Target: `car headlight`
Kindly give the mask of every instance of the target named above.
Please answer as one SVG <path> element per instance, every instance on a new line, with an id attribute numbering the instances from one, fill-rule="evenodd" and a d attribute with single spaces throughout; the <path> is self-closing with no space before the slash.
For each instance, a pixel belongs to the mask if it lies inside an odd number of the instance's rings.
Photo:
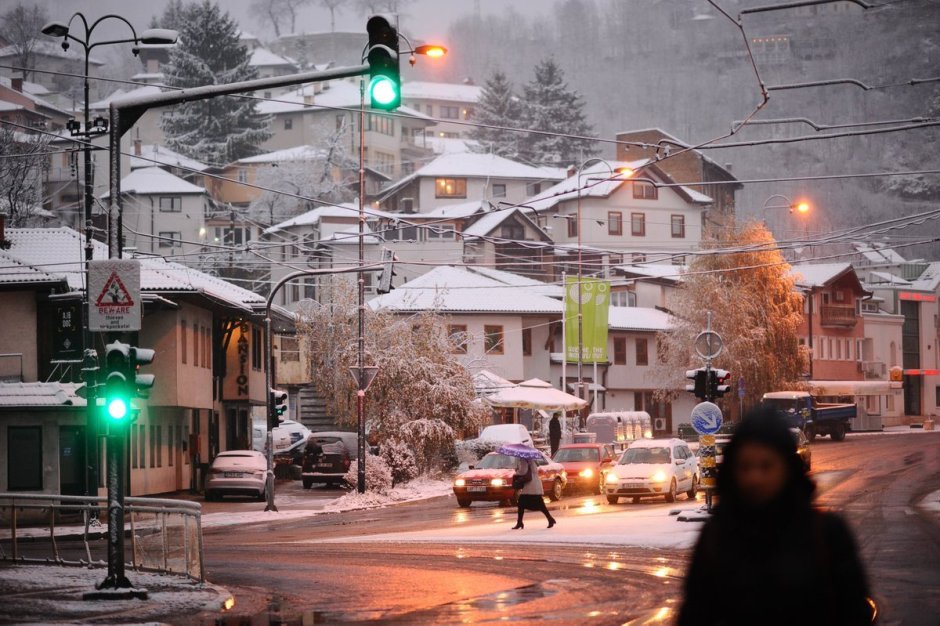
<path id="1" fill-rule="evenodd" d="M 495 478 L 490 481 L 490 485 L 494 487 L 499 487 L 503 486 L 505 481 L 501 478 Z"/>
<path id="2" fill-rule="evenodd" d="M 461 478 L 457 478 L 454 483 L 455 486 L 459 487 L 463 487 L 466 483 L 465 479 Z"/>
<path id="3" fill-rule="evenodd" d="M 580 471 L 578 475 L 583 478 L 591 478 L 594 474 L 593 470 L 589 468 Z"/>
<path id="4" fill-rule="evenodd" d="M 650 477 L 653 482 L 665 482 L 667 478 L 666 473 L 660 470 L 656 472 Z"/>
<path id="5" fill-rule="evenodd" d="M 619 481 L 619 477 L 613 472 L 610 472 L 606 474 L 605 481 L 606 483 L 610 483 L 615 484 Z"/>

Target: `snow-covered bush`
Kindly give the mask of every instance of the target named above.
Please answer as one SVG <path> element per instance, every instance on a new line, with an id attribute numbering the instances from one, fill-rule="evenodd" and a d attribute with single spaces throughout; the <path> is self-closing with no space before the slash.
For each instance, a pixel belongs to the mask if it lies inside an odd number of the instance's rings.
<path id="1" fill-rule="evenodd" d="M 454 445 L 455 435 L 454 430 L 447 424 L 441 420 L 435 419 L 415 419 L 402 424 L 399 431 L 399 437 L 413 450 L 419 471 L 423 474 L 429 473 L 432 469 L 442 467 L 446 449 Z"/>
<path id="2" fill-rule="evenodd" d="M 475 464 L 487 454 L 495 451 L 506 443 L 497 441 L 474 439 L 469 439 L 456 442 L 457 455 L 459 463 Z"/>
<path id="3" fill-rule="evenodd" d="M 392 477 L 392 485 L 396 486 L 410 481 L 417 477 L 419 472 L 414 453 L 408 444 L 398 439 L 390 439 L 382 443 L 381 450 L 381 456 L 389 467 Z"/>
<path id="4" fill-rule="evenodd" d="M 393 481 L 392 476 L 392 472 L 385 460 L 380 456 L 367 454 L 365 467 L 366 491 L 382 494 L 387 493 L 392 486 Z M 358 463 L 352 462 L 344 477 L 345 482 L 354 489 L 358 485 Z"/>

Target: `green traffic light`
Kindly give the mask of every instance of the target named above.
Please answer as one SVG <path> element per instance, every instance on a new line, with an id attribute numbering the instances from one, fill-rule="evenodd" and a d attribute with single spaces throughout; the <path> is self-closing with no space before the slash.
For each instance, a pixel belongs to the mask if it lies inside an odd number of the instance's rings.
<path id="1" fill-rule="evenodd" d="M 107 407 L 108 416 L 116 420 L 124 419 L 128 414 L 128 402 L 122 398 L 113 398 L 108 400 Z"/>
<path id="2" fill-rule="evenodd" d="M 382 106 L 392 105 L 398 99 L 398 85 L 390 77 L 379 75 L 372 79 L 369 86 L 370 99 L 376 104 Z"/>

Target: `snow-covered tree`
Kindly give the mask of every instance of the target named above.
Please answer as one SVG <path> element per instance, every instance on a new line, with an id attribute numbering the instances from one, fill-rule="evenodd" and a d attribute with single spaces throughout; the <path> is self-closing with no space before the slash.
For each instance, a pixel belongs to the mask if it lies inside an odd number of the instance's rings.
<path id="1" fill-rule="evenodd" d="M 223 164 L 258 153 L 258 145 L 270 137 L 267 119 L 257 113 L 255 100 L 235 97 L 218 97 L 175 105 L 163 113 L 162 124 L 170 149 L 212 164 Z M 171 49 L 169 62 L 164 71 L 167 86 L 175 87 L 190 87 L 237 82 L 258 78 L 257 70 L 249 65 L 249 53 L 239 42 L 237 23 L 214 2 L 205 0 L 200 4 L 188 5 L 185 9 L 186 20 L 181 26 L 178 45 Z"/>
<path id="2" fill-rule="evenodd" d="M 380 494 L 385 494 L 393 485 L 393 475 L 389 466 L 381 456 L 372 455 L 367 453 L 365 461 L 365 486 L 367 491 Z M 358 483 L 358 468 L 357 463 L 353 462 L 350 466 L 344 476 L 345 483 L 351 487 L 355 488 Z"/>
<path id="3" fill-rule="evenodd" d="M 514 93 L 512 84 L 502 71 L 496 70 L 483 86 L 480 98 L 473 110 L 473 122 L 492 126 L 519 127 L 523 125 L 521 117 L 521 106 L 518 98 Z M 477 151 L 494 154 L 508 158 L 518 158 L 519 144 L 524 138 L 523 134 L 483 127 L 474 127 L 470 135 L 478 144 Z"/>
<path id="4" fill-rule="evenodd" d="M 411 446 L 399 439 L 387 439 L 381 446 L 381 456 L 386 462 L 391 472 L 393 486 L 409 482 L 419 475 L 415 454 Z"/>
<path id="5" fill-rule="evenodd" d="M 12 226 L 27 226 L 35 208 L 41 206 L 42 200 L 43 179 L 48 167 L 49 135 L 27 134 L 5 125 L 0 125 L 0 154 L 7 158 L 0 158 L 0 213 L 5 214 Z"/>
<path id="6" fill-rule="evenodd" d="M 422 470 L 429 471 L 444 465 L 453 454 L 453 438 L 479 427 L 486 413 L 475 400 L 474 388 L 468 371 L 453 355 L 444 318 L 431 313 L 400 317 L 389 312 L 367 310 L 365 336 L 366 363 L 380 368 L 366 395 L 366 415 L 372 433 L 382 442 L 391 439 L 403 440 L 411 447 Z M 312 306 L 302 309 L 298 329 L 305 354 L 309 356 L 309 373 L 319 396 L 325 400 L 329 411 L 341 423 L 353 425 L 356 418 L 356 389 L 348 368 L 355 366 L 357 357 L 356 308 L 353 290 L 335 289 L 332 303 Z"/>
<path id="7" fill-rule="evenodd" d="M 30 78 L 30 72 L 35 66 L 34 51 L 38 40 L 47 38 L 41 34 L 41 29 L 48 21 L 48 14 L 44 6 L 29 6 L 23 3 L 18 3 L 0 15 L 0 39 L 13 48 L 15 56 L 15 64 L 22 68 L 21 74 L 25 81 Z"/>
<path id="8" fill-rule="evenodd" d="M 350 200 L 354 195 L 352 186 L 359 182 L 354 170 L 356 164 L 349 155 L 343 138 L 348 135 L 343 128 L 334 133 L 326 135 L 322 141 L 316 141 L 317 152 L 299 154 L 295 160 L 282 161 L 264 166 L 257 171 L 256 184 L 274 191 L 263 191 L 249 206 L 249 216 L 255 221 L 272 225 L 290 218 L 315 207 L 318 200 L 328 203 L 340 203 Z M 295 194 L 311 200 L 304 200 L 294 197 Z"/>
<path id="9" fill-rule="evenodd" d="M 565 80 L 563 70 L 550 57 L 540 62 L 535 68 L 534 78 L 524 86 L 524 95 L 522 105 L 522 124 L 528 129 L 580 136 L 592 136 L 594 132 L 592 125 L 587 120 L 584 101 L 580 93 L 570 88 Z M 595 142 L 577 138 L 531 133 L 522 137 L 520 144 L 520 158 L 526 162 L 562 166 L 578 162 L 597 153 Z"/>
<path id="10" fill-rule="evenodd" d="M 673 395 L 686 383 L 684 371 L 699 366 L 700 362 L 693 354 L 693 339 L 706 327 L 708 311 L 712 313 L 712 329 L 718 332 L 724 341 L 724 350 L 711 366 L 731 371 L 734 382 L 742 375 L 745 380 L 748 403 L 758 402 L 764 392 L 794 387 L 798 384 L 807 364 L 807 355 L 799 344 L 799 327 L 802 320 L 803 299 L 796 289 L 790 266 L 784 259 L 771 234 L 762 223 L 753 222 L 740 226 L 729 226 L 727 237 L 705 246 L 705 254 L 695 257 L 683 275 L 681 285 L 668 304 L 674 316 L 674 328 L 658 336 L 660 358 L 653 368 L 650 379 L 658 381 L 663 395 Z"/>
<path id="11" fill-rule="evenodd" d="M 183 0 L 169 0 L 164 8 L 163 12 L 159 17 L 155 16 L 151 18 L 150 28 L 165 28 L 180 31 L 188 20 L 188 12 L 193 10 L 195 5 L 183 3 Z"/>

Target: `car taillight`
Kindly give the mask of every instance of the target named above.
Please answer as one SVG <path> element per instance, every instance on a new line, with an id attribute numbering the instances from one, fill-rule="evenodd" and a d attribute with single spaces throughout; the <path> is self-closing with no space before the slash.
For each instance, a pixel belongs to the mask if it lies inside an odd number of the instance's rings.
<path id="1" fill-rule="evenodd" d="M 212 474 L 223 474 L 224 470 L 217 468 L 212 467 L 214 468 L 210 468 L 209 473 Z"/>
<path id="2" fill-rule="evenodd" d="M 348 470 L 351 464 L 351 462 L 350 458 L 346 457 L 343 461 L 345 469 L 347 469 Z"/>

